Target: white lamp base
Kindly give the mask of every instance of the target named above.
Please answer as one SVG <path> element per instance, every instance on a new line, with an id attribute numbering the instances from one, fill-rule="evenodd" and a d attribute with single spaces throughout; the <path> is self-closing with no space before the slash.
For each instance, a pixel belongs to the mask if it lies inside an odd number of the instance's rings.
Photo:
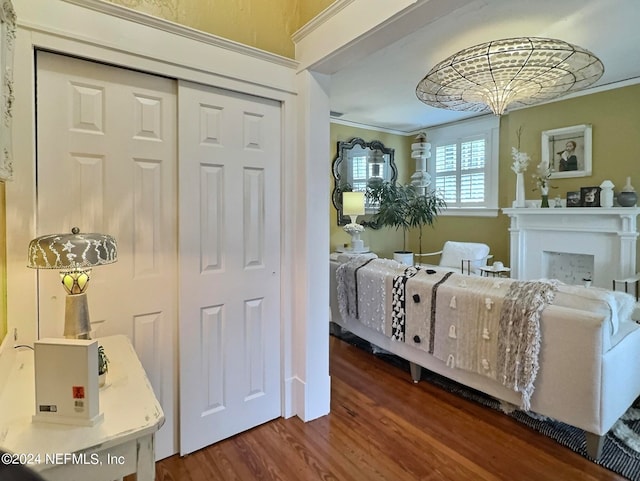
<path id="1" fill-rule="evenodd" d="M 353 253 L 363 253 L 370 252 L 368 248 L 364 246 L 364 241 L 360 237 L 360 232 L 353 232 L 351 235 L 351 247 L 346 251 Z"/>
<path id="2" fill-rule="evenodd" d="M 64 337 L 71 339 L 89 339 L 90 328 L 89 311 L 86 292 L 81 294 L 67 295 L 65 309 L 65 316 Z"/>

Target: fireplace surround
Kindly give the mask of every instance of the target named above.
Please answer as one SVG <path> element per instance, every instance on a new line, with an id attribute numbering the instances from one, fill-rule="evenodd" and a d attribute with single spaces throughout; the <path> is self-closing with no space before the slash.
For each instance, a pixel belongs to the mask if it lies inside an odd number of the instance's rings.
<path id="1" fill-rule="evenodd" d="M 568 284 L 582 284 L 590 280 L 591 285 L 611 289 L 613 279 L 623 279 L 635 276 L 636 272 L 637 217 L 640 212 L 640 208 L 625 208 L 621 207 L 605 208 L 507 208 L 502 211 L 510 217 L 510 257 L 512 278 L 521 279 L 557 278 Z"/>

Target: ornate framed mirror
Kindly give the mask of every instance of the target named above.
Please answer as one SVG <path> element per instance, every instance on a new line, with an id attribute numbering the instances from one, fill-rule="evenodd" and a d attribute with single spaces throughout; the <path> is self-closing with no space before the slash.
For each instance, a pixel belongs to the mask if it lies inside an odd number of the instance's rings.
<path id="1" fill-rule="evenodd" d="M 12 106 L 14 98 L 13 89 L 13 65 L 14 45 L 16 34 L 16 15 L 10 0 L 5 0 L 0 5 L 0 71 L 2 75 L 0 82 L 0 115 L 2 126 L 0 130 L 0 181 L 11 180 L 13 176 L 12 159 Z"/>
<path id="2" fill-rule="evenodd" d="M 342 192 L 347 191 L 366 191 L 367 186 L 377 182 L 386 181 L 395 182 L 397 178 L 397 168 L 394 161 L 394 149 L 385 147 L 381 142 L 376 140 L 369 142 L 357 137 L 347 141 L 337 141 L 337 156 L 332 165 L 332 171 L 334 179 L 334 189 L 332 195 L 333 204 L 336 209 L 338 225 L 345 225 L 350 222 L 349 218 L 344 216 L 342 210 Z M 366 214 L 373 214 L 377 212 L 377 207 L 367 201 L 365 208 Z"/>

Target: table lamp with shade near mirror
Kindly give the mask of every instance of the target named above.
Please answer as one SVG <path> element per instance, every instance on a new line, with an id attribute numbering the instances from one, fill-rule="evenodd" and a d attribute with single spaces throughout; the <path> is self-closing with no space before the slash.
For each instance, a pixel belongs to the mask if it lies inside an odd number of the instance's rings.
<path id="1" fill-rule="evenodd" d="M 109 235 L 96 233 L 80 233 L 80 229 L 75 226 L 69 234 L 51 234 L 42 236 L 32 240 L 29 245 L 28 254 L 28 267 L 38 269 L 55 269 L 60 270 L 61 281 L 67 293 L 65 309 L 65 316 L 64 337 L 74 339 L 89 339 L 91 330 L 89 312 L 86 293 L 91 274 L 91 268 L 117 262 L 117 244 L 115 239 Z"/>
<path id="2" fill-rule="evenodd" d="M 343 192 L 343 214 L 350 216 L 351 222 L 343 227 L 346 232 L 351 235 L 351 247 L 348 252 L 357 253 L 364 253 L 370 251 L 364 245 L 364 241 L 359 237 L 364 230 L 364 226 L 356 223 L 357 216 L 365 214 L 365 192 Z"/>

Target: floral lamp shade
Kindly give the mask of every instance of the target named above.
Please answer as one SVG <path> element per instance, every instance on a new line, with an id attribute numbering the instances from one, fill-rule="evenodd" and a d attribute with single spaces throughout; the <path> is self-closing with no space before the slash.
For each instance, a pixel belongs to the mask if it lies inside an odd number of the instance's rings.
<path id="1" fill-rule="evenodd" d="M 87 268 L 113 263 L 117 261 L 117 242 L 111 235 L 92 233 L 81 233 L 75 227 L 70 234 L 55 234 L 45 235 L 32 240 L 29 245 L 28 254 L 28 268 L 67 270 Z"/>
<path id="2" fill-rule="evenodd" d="M 352 216 L 365 215 L 365 192 L 355 192 L 343 192 L 343 213 L 346 215 Z"/>
<path id="3" fill-rule="evenodd" d="M 117 261 L 117 244 L 115 239 L 109 235 L 96 233 L 83 233 L 75 226 L 70 234 L 52 234 L 41 236 L 32 240 L 29 245 L 28 252 L 28 267 L 38 269 L 55 269 L 60 270 L 61 281 L 68 295 L 66 300 L 64 336 L 69 338 L 89 339 L 90 323 L 86 292 L 90 278 L 92 267 L 110 264 Z"/>
<path id="4" fill-rule="evenodd" d="M 359 253 L 368 252 L 368 248 L 365 247 L 363 240 L 359 237 L 365 228 L 361 225 L 356 223 L 357 215 L 365 215 L 365 192 L 343 192 L 343 213 L 350 216 L 351 221 L 349 224 L 345 225 L 343 229 L 351 236 L 351 247 L 350 251 L 354 253 Z"/>

